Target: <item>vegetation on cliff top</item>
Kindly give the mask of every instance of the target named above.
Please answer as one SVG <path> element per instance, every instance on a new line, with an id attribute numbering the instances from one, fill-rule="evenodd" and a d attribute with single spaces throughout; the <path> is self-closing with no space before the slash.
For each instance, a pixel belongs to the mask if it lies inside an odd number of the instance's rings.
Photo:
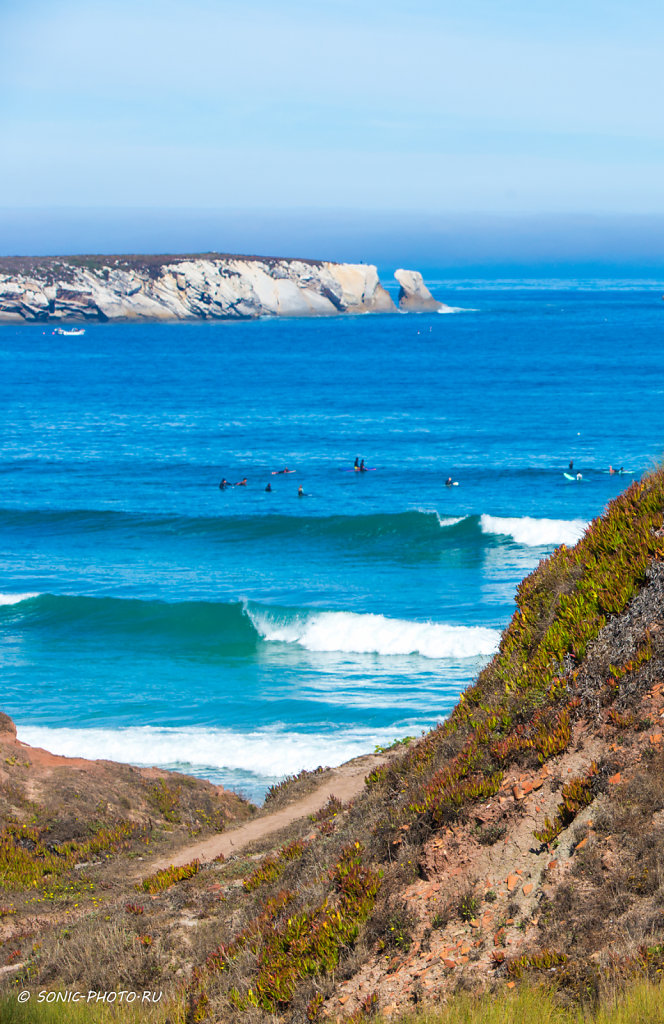
<path id="1" fill-rule="evenodd" d="M 284 261 L 301 263 L 311 266 L 321 266 L 323 261 L 306 258 L 283 257 L 206 252 L 187 254 L 87 254 L 60 256 L 10 256 L 0 257 L 0 274 L 30 276 L 42 280 L 53 281 L 66 274 L 68 268 L 80 268 L 93 271 L 101 271 L 106 268 L 115 268 L 146 273 L 153 277 L 158 277 L 163 266 L 194 260 L 226 261 L 231 260 L 238 260 L 246 262 L 259 262 L 271 265 Z"/>

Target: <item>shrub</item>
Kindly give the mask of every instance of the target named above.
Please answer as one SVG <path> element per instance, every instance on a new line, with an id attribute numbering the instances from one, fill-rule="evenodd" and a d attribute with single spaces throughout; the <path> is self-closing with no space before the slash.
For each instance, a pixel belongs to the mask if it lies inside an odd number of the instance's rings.
<path id="1" fill-rule="evenodd" d="M 170 787 L 163 778 L 148 789 L 148 798 L 153 805 L 162 815 L 169 822 L 175 823 L 181 820 L 179 811 L 182 786 Z"/>
<path id="2" fill-rule="evenodd" d="M 266 857 L 250 876 L 243 881 L 243 886 L 246 892 L 250 892 L 265 884 L 275 881 L 280 878 L 289 863 L 300 858 L 309 844 L 300 840 L 296 840 L 281 848 L 276 854 Z"/>
<path id="3" fill-rule="evenodd" d="M 459 899 L 457 907 L 458 914 L 462 920 L 467 921 L 475 919 L 479 912 L 480 907 L 478 899 L 471 890 L 462 895 Z"/>
<path id="4" fill-rule="evenodd" d="M 130 840 L 138 831 L 138 827 L 132 823 L 122 822 L 109 829 L 101 828 L 89 839 L 53 844 L 47 843 L 48 829 L 35 826 L 10 825 L 0 832 L 0 888 L 11 890 L 34 888 L 46 880 L 61 876 L 72 870 L 77 863 L 99 855 L 107 855 L 127 848 Z"/>
<path id="5" fill-rule="evenodd" d="M 155 894 L 162 891 L 179 882 L 190 878 L 197 874 L 200 869 L 200 863 L 197 859 L 189 863 L 180 867 L 171 866 L 165 869 L 161 869 L 144 879 L 136 885 L 136 888 L 151 894 Z"/>
<path id="6" fill-rule="evenodd" d="M 553 822 L 546 818 L 544 828 L 533 832 L 534 837 L 543 843 L 551 842 L 571 823 L 582 808 L 589 805 L 594 798 L 593 781 L 597 773 L 597 766 L 594 762 L 584 775 L 575 777 L 562 787 L 562 801 L 559 805 Z"/>

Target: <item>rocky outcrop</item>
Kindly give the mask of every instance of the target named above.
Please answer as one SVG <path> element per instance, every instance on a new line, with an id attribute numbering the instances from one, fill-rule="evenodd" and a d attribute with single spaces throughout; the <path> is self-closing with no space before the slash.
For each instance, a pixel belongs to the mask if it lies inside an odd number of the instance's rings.
<path id="1" fill-rule="evenodd" d="M 2 712 L 0 712 L 0 739 L 4 741 L 15 740 L 16 738 L 16 727 L 13 721 L 9 716 Z"/>
<path id="2" fill-rule="evenodd" d="M 315 316 L 367 312 L 394 312 L 397 308 L 381 284 L 375 266 L 299 260 L 227 256 L 208 254 L 201 256 L 125 257 L 79 257 L 38 259 L 0 259 L 0 322 L 75 321 L 238 319 L 265 316 Z"/>
<path id="3" fill-rule="evenodd" d="M 424 283 L 421 273 L 412 270 L 398 269 L 394 275 L 400 286 L 398 301 L 401 310 L 413 312 L 436 312 L 451 309 L 435 299 Z"/>

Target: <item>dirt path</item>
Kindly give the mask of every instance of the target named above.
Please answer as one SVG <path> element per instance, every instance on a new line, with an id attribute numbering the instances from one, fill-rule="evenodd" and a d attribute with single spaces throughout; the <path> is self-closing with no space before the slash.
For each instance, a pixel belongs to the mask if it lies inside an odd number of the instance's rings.
<path id="1" fill-rule="evenodd" d="M 273 813 L 256 818 L 242 825 L 206 839 L 186 846 L 168 856 L 141 865 L 141 875 L 170 866 L 180 866 L 197 859 L 204 863 L 212 860 L 221 853 L 226 857 L 239 852 L 247 845 L 282 829 L 295 821 L 320 810 L 332 795 L 346 804 L 363 790 L 365 777 L 373 768 L 389 759 L 390 753 L 358 757 L 333 770 L 319 787 L 305 797 Z"/>

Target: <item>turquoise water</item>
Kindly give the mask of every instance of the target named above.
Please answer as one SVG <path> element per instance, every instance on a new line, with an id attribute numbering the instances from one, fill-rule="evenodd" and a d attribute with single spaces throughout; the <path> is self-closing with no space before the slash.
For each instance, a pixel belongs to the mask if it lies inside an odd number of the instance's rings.
<path id="1" fill-rule="evenodd" d="M 2 708 L 16 720 L 21 738 L 62 753 L 167 765 L 211 778 L 258 798 L 282 774 L 341 761 L 405 734 L 418 733 L 443 718 L 493 651 L 512 610 L 515 585 L 556 543 L 572 543 L 608 500 L 661 457 L 663 431 L 662 304 L 656 289 L 485 288 L 470 283 L 466 289 L 438 286 L 438 296 L 459 309 L 458 313 L 207 324 L 89 325 L 83 338 L 55 337 L 45 325 L 0 326 L 0 391 L 3 414 L 0 499 Z M 570 483 L 562 476 L 571 458 L 584 479 Z M 352 472 L 354 457 L 364 457 L 371 473 Z M 219 491 L 221 477 L 248 484 Z M 609 476 L 608 464 L 625 467 L 624 476 Z M 271 475 L 287 465 L 295 473 Z"/>

